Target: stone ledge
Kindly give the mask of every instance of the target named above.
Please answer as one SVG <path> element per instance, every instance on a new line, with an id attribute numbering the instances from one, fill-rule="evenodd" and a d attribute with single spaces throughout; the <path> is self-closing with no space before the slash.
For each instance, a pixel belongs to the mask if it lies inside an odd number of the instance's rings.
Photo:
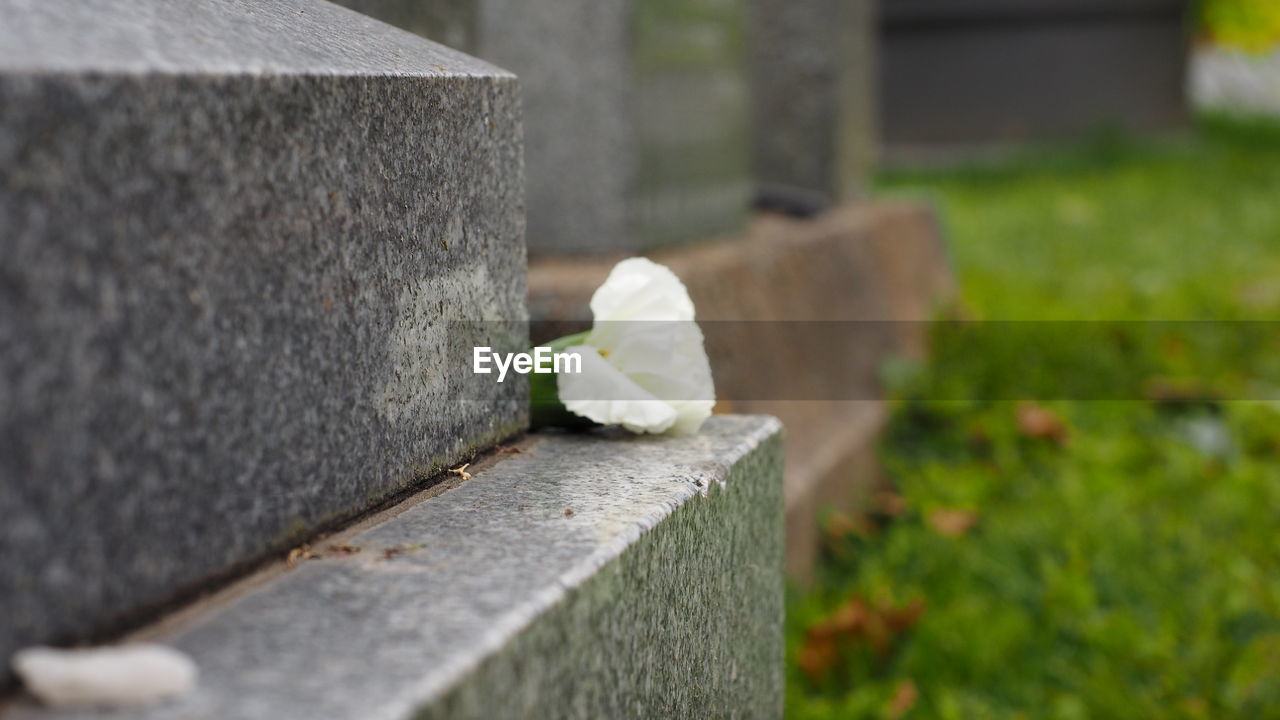
<path id="1" fill-rule="evenodd" d="M 533 436 L 519 454 L 505 455 L 455 488 L 341 540 L 362 549 L 356 554 L 309 561 L 243 594 L 225 606 L 208 608 L 155 638 L 191 653 L 201 669 L 200 685 L 191 695 L 140 714 L 143 718 L 232 720 L 267 717 L 393 719 L 428 717 L 780 717 L 782 697 L 782 541 L 781 424 L 765 416 L 716 416 L 696 436 L 677 439 L 606 434 Z M 57 713 L 17 703 L 1 714 L 7 720 L 113 716 L 90 713 Z"/>

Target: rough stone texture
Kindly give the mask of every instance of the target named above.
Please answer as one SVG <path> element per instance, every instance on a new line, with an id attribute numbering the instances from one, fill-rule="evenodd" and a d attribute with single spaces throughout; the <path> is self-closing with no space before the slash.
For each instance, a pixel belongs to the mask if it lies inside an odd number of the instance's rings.
<path id="1" fill-rule="evenodd" d="M 752 0 L 751 66 L 754 175 L 760 184 L 759 195 L 766 195 L 777 189 L 811 191 L 840 202 L 855 198 L 866 185 L 876 153 L 875 110 L 875 0 Z"/>
<path id="2" fill-rule="evenodd" d="M 795 220 L 766 215 L 758 218 L 744 237 L 653 253 L 652 258 L 671 267 L 688 287 L 708 343 L 720 411 L 767 412 L 781 418 L 788 428 L 786 481 L 788 570 L 800 580 L 807 576 L 817 547 L 816 516 L 827 507 L 849 507 L 876 482 L 873 444 L 884 419 L 879 382 L 882 363 L 893 355 L 920 356 L 925 350 L 925 323 L 951 293 L 952 282 L 946 248 L 932 209 L 912 202 L 851 204 L 813 220 Z M 589 297 L 611 268 L 613 260 L 542 260 L 529 265 L 531 332 L 536 341 L 579 330 L 590 322 Z"/>
<path id="3" fill-rule="evenodd" d="M 608 433 L 537 436 L 519 455 L 507 455 L 463 484 L 345 540 L 362 551 L 305 563 L 242 595 L 231 604 L 207 610 L 159 639 L 190 653 L 201 668 L 200 686 L 187 697 L 127 716 L 171 720 L 289 718 L 385 720 L 416 718 L 522 718 L 781 717 L 783 694 L 781 428 L 775 419 L 756 416 L 713 417 L 697 437 L 667 438 Z M 56 714 L 18 705 L 5 718 L 112 717 L 108 714 Z"/>
<path id="4" fill-rule="evenodd" d="M 681 243 L 741 228 L 750 196 L 747 80 L 745 65 L 746 0 L 339 0 L 342 4 L 445 42 L 468 38 L 457 46 L 509 69 L 520 77 L 525 101 L 529 249 L 531 254 L 632 252 L 660 245 Z"/>
<path id="5" fill-rule="evenodd" d="M 505 383 L 483 402 L 453 402 L 449 379 L 469 369 L 445 367 L 446 323 L 457 318 L 524 319 L 519 91 L 513 75 L 339 7 L 311 1 L 170 3 L 166 0 L 4 1 L 0 1 L 0 217 L 6 250 L 0 264 L 0 612 L 0 659 L 24 644 L 94 637 L 248 559 L 282 549 L 318 527 L 362 510 L 523 426 L 526 410 L 522 384 Z M 518 332 L 496 344 L 524 345 Z"/>

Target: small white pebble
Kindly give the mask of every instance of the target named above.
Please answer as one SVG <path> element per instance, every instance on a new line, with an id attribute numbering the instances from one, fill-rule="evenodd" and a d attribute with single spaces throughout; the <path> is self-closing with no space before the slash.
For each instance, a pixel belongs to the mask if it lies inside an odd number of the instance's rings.
<path id="1" fill-rule="evenodd" d="M 109 707 L 138 706 L 185 693 L 194 686 L 197 675 L 196 665 L 188 655 L 169 647 L 151 644 L 133 644 L 121 646 L 67 650 L 44 647 L 22 649 L 13 655 L 12 666 L 30 692 L 45 704 L 53 706 L 89 705 Z"/>

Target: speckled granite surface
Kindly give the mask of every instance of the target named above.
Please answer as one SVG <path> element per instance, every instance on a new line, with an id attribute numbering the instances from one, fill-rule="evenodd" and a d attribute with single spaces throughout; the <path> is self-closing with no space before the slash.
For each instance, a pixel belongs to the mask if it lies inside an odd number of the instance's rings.
<path id="1" fill-rule="evenodd" d="M 125 614 L 168 599 L 239 561 L 283 549 L 324 522 L 352 514 L 523 426 L 527 407 L 521 383 L 494 384 L 492 396 L 460 402 L 449 383 L 468 369 L 446 364 L 446 324 L 455 319 L 524 319 L 525 298 L 520 116 L 517 81 L 505 71 L 330 4 L 316 1 L 0 0 L 0 429 L 0 660 L 22 644 L 83 638 L 114 626 Z M 495 345 L 524 346 L 518 331 Z"/>
<path id="2" fill-rule="evenodd" d="M 507 456 L 462 485 L 349 539 L 357 554 L 308 562 L 163 639 L 190 653 L 201 668 L 201 684 L 191 695 L 128 717 L 179 719 L 307 718 L 311 719 L 520 718 L 781 717 L 782 707 L 782 426 L 765 416 L 714 416 L 698 436 L 677 438 L 587 434 L 543 436 L 522 454 Z M 6 720 L 111 716 L 59 714 L 19 706 L 2 715 Z"/>

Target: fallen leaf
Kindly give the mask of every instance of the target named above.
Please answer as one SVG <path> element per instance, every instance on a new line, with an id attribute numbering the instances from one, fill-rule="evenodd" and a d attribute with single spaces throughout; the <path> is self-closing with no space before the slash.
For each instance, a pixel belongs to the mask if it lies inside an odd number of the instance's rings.
<path id="1" fill-rule="evenodd" d="M 320 556 L 313 551 L 307 543 L 290 550 L 286 558 L 286 567 L 291 569 L 304 560 L 320 558 Z"/>
<path id="2" fill-rule="evenodd" d="M 361 552 L 361 547 L 345 543 L 338 543 L 328 546 L 326 556 L 349 556 Z"/>
<path id="3" fill-rule="evenodd" d="M 868 536 L 873 535 L 877 529 L 872 521 L 861 515 L 851 515 L 840 512 L 833 512 L 826 519 L 824 526 L 824 531 L 830 540 L 839 540 L 849 535 Z"/>
<path id="4" fill-rule="evenodd" d="M 918 690 L 913 681 L 908 679 L 900 682 L 897 686 L 893 696 L 890 700 L 886 709 L 886 717 L 892 720 L 897 720 L 902 717 L 913 708 L 918 698 Z"/>
<path id="5" fill-rule="evenodd" d="M 927 515 L 928 524 L 939 534 L 949 537 L 959 537 L 965 534 L 976 522 L 978 518 L 977 514 L 971 510 L 957 509 L 933 509 Z"/>
<path id="6" fill-rule="evenodd" d="M 797 665 L 809 678 L 811 682 L 818 684 L 838 659 L 838 649 L 833 640 L 821 641 L 810 641 L 806 642 L 799 651 L 796 659 Z"/>
<path id="7" fill-rule="evenodd" d="M 884 605 L 881 610 L 890 628 L 896 632 L 901 632 L 913 626 L 922 615 L 925 609 L 925 604 L 923 598 L 915 597 L 907 605 L 901 608 L 894 608 Z"/>
<path id="8" fill-rule="evenodd" d="M 1068 428 L 1056 413 L 1035 403 L 1026 402 L 1019 404 L 1017 410 L 1017 428 L 1025 436 L 1033 438 L 1049 439 L 1060 445 L 1065 444 L 1069 435 Z"/>
<path id="9" fill-rule="evenodd" d="M 840 661 L 842 644 L 868 643 L 883 657 L 888 654 L 902 633 L 916 623 L 926 607 L 922 598 L 916 598 L 901 608 L 894 607 L 885 599 L 872 606 L 860 595 L 854 595 L 836 609 L 826 618 L 810 626 L 796 659 L 798 667 L 816 684 Z"/>
<path id="10" fill-rule="evenodd" d="M 390 547 L 383 549 L 383 560 L 389 560 L 396 556 L 418 551 L 423 547 L 423 543 L 409 543 Z"/>
<path id="11" fill-rule="evenodd" d="M 899 494 L 891 491 L 882 491 L 876 494 L 875 503 L 879 511 L 886 515 L 897 517 L 903 515 L 907 509 L 907 502 L 905 498 Z"/>
<path id="12" fill-rule="evenodd" d="M 567 517 L 573 516 L 576 512 L 571 508 L 566 508 L 564 511 L 564 515 Z"/>

